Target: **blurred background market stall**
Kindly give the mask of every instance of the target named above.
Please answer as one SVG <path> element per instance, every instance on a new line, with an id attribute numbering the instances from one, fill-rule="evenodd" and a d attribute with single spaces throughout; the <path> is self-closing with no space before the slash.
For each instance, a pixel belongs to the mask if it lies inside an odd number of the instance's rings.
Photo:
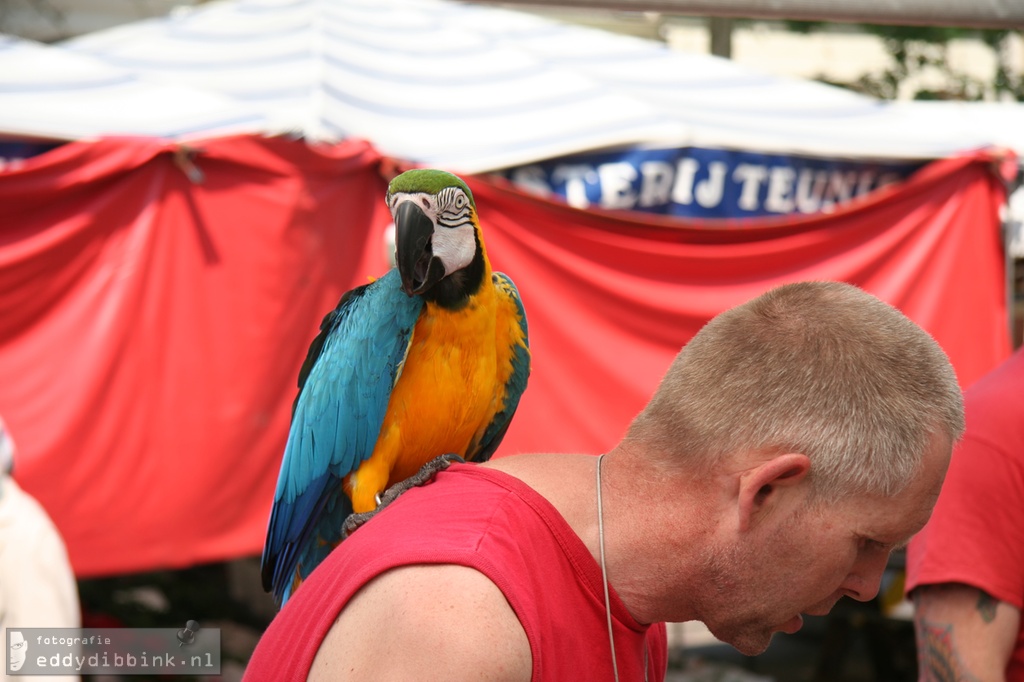
<path id="1" fill-rule="evenodd" d="M 781 13 L 765 23 L 717 17 L 686 3 L 566 3 L 558 10 L 430 0 L 221 0 L 213 2 L 19 0 L 0 17 L 0 376 L 0 411 L 20 445 L 15 476 L 46 508 L 66 541 L 88 622 L 139 625 L 206 619 L 231 633 L 234 678 L 273 610 L 258 588 L 258 561 L 302 358 L 322 316 L 344 291 L 389 267 L 389 219 L 382 200 L 388 178 L 408 166 L 442 167 L 465 176 L 477 199 L 493 264 L 513 276 L 527 305 L 534 358 L 534 377 L 498 456 L 532 451 L 601 452 L 618 438 L 680 346 L 712 315 L 784 281 L 834 278 L 857 284 L 904 310 L 943 344 L 965 388 L 1004 359 L 1021 339 L 1021 154 L 1024 149 L 1024 56 L 1015 6 L 993 3 L 993 14 L 934 18 L 990 32 L 952 32 L 934 61 L 955 66 L 958 40 L 991 45 L 991 80 L 963 65 L 977 87 L 955 74 L 910 73 L 884 93 L 885 76 L 836 86 L 827 73 L 771 71 L 734 58 L 760 36 L 777 57 L 776 33 L 792 33 L 791 51 L 815 31 L 855 36 L 832 25 L 786 25 L 783 19 L 829 19 Z M 894 618 L 901 595 L 897 565 L 890 585 L 871 610 L 808 627 L 807 639 L 786 638 L 760 660 L 732 660 L 751 674 L 784 675 L 765 660 L 811 661 L 777 679 L 841 679 L 821 661 L 839 660 L 895 666 L 889 679 L 912 679 L 905 622 Z M 911 99 L 922 92 L 976 97 L 977 101 Z M 679 644 L 716 644 L 679 627 Z"/>

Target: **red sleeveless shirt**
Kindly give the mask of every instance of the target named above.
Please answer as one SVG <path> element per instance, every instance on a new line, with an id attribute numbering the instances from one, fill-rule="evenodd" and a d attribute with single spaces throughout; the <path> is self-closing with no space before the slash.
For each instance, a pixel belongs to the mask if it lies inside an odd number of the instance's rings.
<path id="1" fill-rule="evenodd" d="M 568 680 L 613 680 L 601 568 L 561 515 L 545 499 L 513 476 L 475 465 L 457 464 L 438 474 L 432 482 L 406 492 L 340 545 L 297 591 L 264 633 L 247 667 L 244 682 L 305 680 L 320 644 L 348 600 L 368 581 L 387 570 L 413 564 L 454 564 L 472 568 L 486 575 L 503 593 L 524 628 L 531 648 L 534 682 L 564 682 Z M 662 682 L 667 666 L 667 644 L 664 624 L 647 627 L 636 622 L 612 590 L 611 609 L 619 677 L 624 682 L 644 681 L 644 652 L 647 648 L 648 681 Z"/>

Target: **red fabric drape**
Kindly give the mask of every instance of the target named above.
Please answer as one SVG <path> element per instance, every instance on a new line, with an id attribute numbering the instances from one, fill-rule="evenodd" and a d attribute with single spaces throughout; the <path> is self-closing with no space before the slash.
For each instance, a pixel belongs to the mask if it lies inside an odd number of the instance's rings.
<path id="1" fill-rule="evenodd" d="M 0 259 L 0 406 L 19 448 L 15 477 L 46 507 L 64 536 L 77 574 L 88 575 L 182 565 L 258 552 L 262 541 L 296 387 L 297 369 L 322 316 L 354 282 L 354 273 L 378 271 L 383 249 L 366 228 L 383 205 L 385 184 L 376 171 L 380 157 L 364 143 L 317 151 L 295 141 L 240 138 L 207 142 L 194 165 L 206 176 L 202 184 L 192 184 L 176 162 L 174 147 L 143 139 L 68 145 L 27 165 L 23 171 L 0 177 L 0 203 L 4 213 Z"/>
<path id="2" fill-rule="evenodd" d="M 172 567 L 260 552 L 301 362 L 322 316 L 344 291 L 385 268 L 382 166 L 377 152 L 361 141 L 314 149 L 299 141 L 242 137 L 206 141 L 189 156 L 168 142 L 122 139 L 70 144 L 0 176 L 0 408 L 19 447 L 16 478 L 45 505 L 66 539 L 74 568 L 82 576 Z M 759 221 L 709 226 L 583 212 L 532 198 L 490 180 L 470 177 L 493 264 L 516 280 L 527 308 L 534 359 L 532 380 L 500 454 L 528 451 L 600 451 L 612 446 L 649 395 L 675 352 L 709 317 L 778 283 L 802 279 L 840 279 L 855 283 L 902 308 L 943 343 L 965 386 L 1010 354 L 997 211 L 1004 191 L 980 155 L 936 162 L 905 183 L 827 216 L 793 222 Z M 185 174 L 193 161 L 204 180 L 196 185 Z"/>
<path id="3" fill-rule="evenodd" d="M 679 348 L 713 315 L 782 283 L 803 280 L 839 280 L 853 283 L 895 305 L 932 334 L 948 353 L 965 388 L 1010 353 L 1003 259 L 998 211 L 1006 192 L 985 154 L 936 161 L 902 185 L 886 188 L 831 214 L 801 219 L 755 219 L 725 223 L 681 223 L 653 217 L 628 219 L 609 213 L 584 212 L 538 200 L 489 182 L 471 181 L 494 267 L 511 274 L 526 304 L 534 360 L 531 381 L 500 453 L 554 450 L 599 452 L 611 447 L 645 403 Z"/>

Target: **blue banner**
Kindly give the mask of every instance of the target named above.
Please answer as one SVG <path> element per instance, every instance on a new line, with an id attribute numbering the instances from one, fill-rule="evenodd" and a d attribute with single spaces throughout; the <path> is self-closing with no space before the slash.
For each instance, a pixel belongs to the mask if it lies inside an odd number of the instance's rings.
<path id="1" fill-rule="evenodd" d="M 63 142 L 42 141 L 0 137 L 0 169 L 11 167 L 16 167 L 24 160 L 61 146 Z"/>
<path id="2" fill-rule="evenodd" d="M 601 207 L 699 218 L 729 218 L 830 212 L 835 206 L 885 185 L 904 179 L 925 162 L 867 162 L 696 148 L 638 149 L 580 154 L 509 169 L 501 173 L 524 191 L 548 197 L 557 196 L 576 208 Z"/>

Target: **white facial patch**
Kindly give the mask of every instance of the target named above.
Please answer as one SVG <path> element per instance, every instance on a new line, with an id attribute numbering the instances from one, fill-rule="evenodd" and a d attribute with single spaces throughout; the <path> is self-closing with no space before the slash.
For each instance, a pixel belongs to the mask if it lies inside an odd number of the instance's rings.
<path id="1" fill-rule="evenodd" d="M 418 193 L 398 192 L 390 197 L 389 208 L 393 218 L 398 207 L 407 201 L 411 201 L 418 206 L 431 221 L 432 223 L 437 224 L 437 206 L 432 195 L 425 193 Z"/>
<path id="2" fill-rule="evenodd" d="M 443 262 L 446 275 L 466 267 L 473 260 L 476 250 L 475 230 L 470 222 L 454 228 L 446 228 L 435 223 L 434 233 L 432 241 L 433 254 Z"/>

